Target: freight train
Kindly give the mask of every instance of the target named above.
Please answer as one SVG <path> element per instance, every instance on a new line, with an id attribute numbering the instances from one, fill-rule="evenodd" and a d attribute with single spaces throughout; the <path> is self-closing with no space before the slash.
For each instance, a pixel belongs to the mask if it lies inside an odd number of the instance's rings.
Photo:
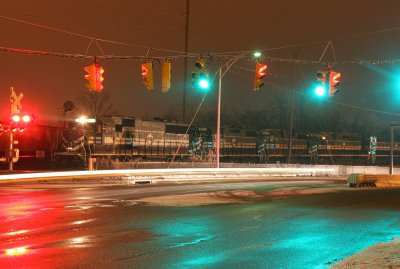
<path id="1" fill-rule="evenodd" d="M 190 126 L 184 123 L 167 121 L 157 118 L 153 120 L 144 120 L 132 117 L 115 116 L 99 117 L 95 122 L 86 122 L 67 121 L 57 127 L 41 127 L 26 137 L 31 143 L 21 143 L 20 149 L 22 158 L 29 156 L 51 161 L 63 169 L 80 169 L 87 167 L 89 160 L 95 159 L 100 168 L 107 168 L 112 161 L 129 162 L 135 162 L 151 160 L 158 161 L 215 161 L 216 135 L 211 128 L 202 126 Z M 294 134 L 291 140 L 278 130 L 251 130 L 242 128 L 226 127 L 221 128 L 220 151 L 220 161 L 225 162 L 271 163 L 287 163 L 290 157 L 290 163 L 311 164 L 388 165 L 390 156 L 390 145 L 387 139 L 382 139 L 371 136 L 364 139 L 356 135 L 323 133 L 311 134 Z M 28 145 L 36 147 L 35 153 L 23 149 Z M 398 144 L 395 142 L 395 156 L 397 159 Z"/>

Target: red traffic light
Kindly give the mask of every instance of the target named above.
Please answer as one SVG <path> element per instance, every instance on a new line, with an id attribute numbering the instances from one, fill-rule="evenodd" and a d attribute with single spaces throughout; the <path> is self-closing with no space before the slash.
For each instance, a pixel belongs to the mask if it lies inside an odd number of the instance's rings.
<path id="1" fill-rule="evenodd" d="M 148 63 L 142 63 L 141 66 L 141 71 L 143 83 L 146 87 L 146 88 L 150 90 L 154 89 L 153 74 L 152 62 L 150 61 L 146 62 Z"/>
<path id="2" fill-rule="evenodd" d="M 101 75 L 104 73 L 104 69 L 100 66 L 96 64 L 96 81 L 95 90 L 98 91 L 99 91 L 103 90 L 104 86 L 102 84 L 104 80 L 103 76 Z"/>
<path id="3" fill-rule="evenodd" d="M 259 63 L 258 62 L 256 68 L 257 76 L 260 80 L 261 78 L 265 77 L 266 73 L 267 65 Z"/>
<path id="4" fill-rule="evenodd" d="M 100 65 L 96 64 L 92 64 L 92 65 L 87 66 L 83 69 L 88 73 L 85 76 L 86 81 L 87 79 L 87 83 L 86 85 L 87 89 L 96 91 L 100 91 L 104 88 L 102 84 L 104 80 L 103 76 L 104 70 Z"/>
<path id="5" fill-rule="evenodd" d="M 341 76 L 341 73 L 335 72 L 330 72 L 330 87 L 332 87 L 337 85 L 341 82 L 339 80 Z"/>
<path id="6" fill-rule="evenodd" d="M 256 66 L 256 70 L 254 78 L 253 86 L 253 90 L 256 91 L 265 84 L 264 83 L 262 80 L 266 75 L 267 64 L 262 64 L 257 61 Z"/>

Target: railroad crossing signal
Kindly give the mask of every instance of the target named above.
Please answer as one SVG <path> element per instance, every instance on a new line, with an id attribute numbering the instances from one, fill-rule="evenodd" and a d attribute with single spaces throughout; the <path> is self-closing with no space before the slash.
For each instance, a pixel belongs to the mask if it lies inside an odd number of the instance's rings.
<path id="1" fill-rule="evenodd" d="M 18 131 L 22 132 L 23 130 L 34 122 L 34 117 L 32 114 L 28 113 L 15 113 L 11 115 L 10 122 L 10 127 L 11 131 L 15 132 Z"/>

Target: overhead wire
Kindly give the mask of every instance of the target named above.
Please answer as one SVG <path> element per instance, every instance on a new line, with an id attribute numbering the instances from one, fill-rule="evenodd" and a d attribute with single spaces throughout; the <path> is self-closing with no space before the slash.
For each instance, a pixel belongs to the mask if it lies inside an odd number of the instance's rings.
<path id="1" fill-rule="evenodd" d="M 143 24 L 137 25 L 138 24 L 132 25 L 122 24 L 116 23 L 112 23 L 108 21 L 83 20 L 81 19 L 74 19 L 62 17 L 53 17 L 49 16 L 33 15 L 20 13 L 12 12 L 1 12 L 1 14 L 8 14 L 22 16 L 26 17 L 30 17 L 46 19 L 62 21 L 71 21 L 75 23 L 82 23 L 101 24 L 105 24 L 108 26 L 116 26 L 120 28 L 142 28 L 159 30 L 178 31 L 183 31 L 184 29 L 185 28 L 175 27 L 168 27 L 152 25 L 147 25 Z"/>
<path id="2" fill-rule="evenodd" d="M 388 59 L 380 60 L 382 59 L 368 60 L 354 60 L 337 62 L 332 40 L 330 40 L 326 46 L 322 55 L 319 60 L 296 59 L 290 58 L 283 58 L 267 56 L 261 58 L 273 62 L 299 63 L 304 64 L 343 64 L 341 65 L 350 64 L 391 64 L 400 63 L 400 59 Z M 182 51 L 151 47 L 106 39 L 93 37 L 61 29 L 27 21 L 13 18 L 6 16 L 0 15 L 0 18 L 18 22 L 41 28 L 59 32 L 84 38 L 113 44 L 130 46 L 138 48 L 147 49 L 151 48 L 151 50 L 158 51 L 184 54 L 188 57 L 196 57 L 202 54 L 190 52 L 187 53 Z M 249 54 L 248 60 L 251 59 L 250 55 L 253 51 L 246 51 L 226 52 L 214 53 L 210 53 L 214 58 L 225 59 L 234 58 L 238 56 L 238 54 Z M 267 51 L 300 46 L 304 46 L 321 43 L 325 41 L 320 41 L 316 42 L 310 42 L 272 48 L 261 49 L 260 51 Z M 323 56 L 330 45 L 336 61 L 333 63 L 321 62 Z M 363 35 L 380 33 L 389 31 L 400 30 L 400 27 L 397 27 L 368 33 L 363 34 Z M 131 56 L 117 56 L 115 57 L 105 57 L 108 59 L 131 59 Z M 48 52 L 42 52 L 36 54 L 45 55 L 55 55 L 54 53 Z M 9 48 L 11 52 L 13 50 L 18 50 L 21 54 L 23 49 L 17 49 Z M 362 35 L 362 34 L 346 37 L 351 38 Z M 137 56 L 133 56 L 134 59 L 143 57 Z M 62 57 L 70 57 L 70 53 Z M 56 53 L 57 57 L 63 53 Z M 241 60 L 246 60 L 246 58 L 242 56 Z M 30 51 L 28 54 L 32 54 Z"/>
<path id="3" fill-rule="evenodd" d="M 134 10 L 134 11 L 123 9 L 112 8 L 106 7 L 101 7 L 94 5 L 85 5 L 81 3 L 79 3 L 78 7 L 81 8 L 86 8 L 92 10 L 94 9 L 110 11 L 114 11 L 122 13 L 138 14 L 153 15 L 157 15 L 176 16 L 180 16 L 185 17 L 185 13 L 165 12 L 145 11 L 140 11 Z M 35 2 L 52 4 L 70 6 L 72 5 L 70 3 L 60 2 L 52 0 L 53 1 L 37 0 L 29 0 Z M 75 8 L 78 6 L 75 4 L 71 7 Z"/>
<path id="4" fill-rule="evenodd" d="M 6 16 L 0 15 L 0 18 L 17 22 L 37 27 L 45 29 L 63 33 L 88 39 L 93 39 L 96 37 L 81 34 L 61 29 L 44 25 L 23 20 L 13 18 Z M 121 45 L 125 45 L 140 48 L 147 49 L 151 47 L 147 46 L 132 44 L 124 42 L 120 42 L 101 38 L 96 38 L 96 40 L 108 43 L 111 43 Z M 174 53 L 186 53 L 182 51 L 164 49 L 162 48 L 152 48 L 152 50 L 159 51 L 169 52 Z"/>
<path id="5" fill-rule="evenodd" d="M 333 100 L 326 100 L 325 102 L 333 103 L 339 105 L 349 107 L 354 109 L 358 109 L 367 111 L 372 112 L 389 115 L 396 116 L 400 116 L 400 113 L 395 113 L 371 108 L 365 107 L 349 104 L 344 103 Z M 279 88 L 283 90 L 291 90 L 289 89 L 291 88 L 280 85 L 266 81 L 266 84 L 269 85 Z M 230 72 L 239 75 L 248 79 L 253 79 L 252 77 L 236 71 L 230 70 L 228 71 Z M 304 82 L 306 82 L 303 69 L 299 66 L 301 71 L 302 77 Z M 305 93 L 303 93 L 296 91 L 295 93 L 299 95 L 305 95 Z M 244 68 L 239 68 L 247 71 L 251 71 Z"/>
<path id="6" fill-rule="evenodd" d="M 187 135 L 190 129 L 200 110 L 200 109 L 204 102 L 206 97 L 207 97 L 208 93 L 211 90 L 207 90 L 204 94 L 202 99 L 199 104 L 186 130 L 185 135 Z M 169 162 L 168 168 L 170 168 L 176 157 L 184 141 L 184 137 L 182 137 L 177 149 L 172 158 L 170 164 Z M 210 84 L 213 85 L 213 83 L 215 80 L 218 72 L 215 72 Z"/>

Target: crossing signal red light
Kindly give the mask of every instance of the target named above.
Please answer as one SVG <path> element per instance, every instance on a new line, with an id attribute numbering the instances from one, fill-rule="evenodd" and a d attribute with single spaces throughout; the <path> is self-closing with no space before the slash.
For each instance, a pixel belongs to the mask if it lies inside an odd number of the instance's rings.
<path id="1" fill-rule="evenodd" d="M 10 126 L 11 127 L 10 129 L 15 132 L 16 131 L 18 130 L 22 132 L 24 129 L 34 122 L 34 117 L 32 114 L 26 113 L 16 113 L 11 115 Z"/>
<path id="2" fill-rule="evenodd" d="M 147 89 L 152 90 L 154 89 L 153 74 L 152 62 L 150 61 L 146 62 L 148 63 L 142 63 L 141 66 L 141 71 L 143 82 Z"/>
<path id="3" fill-rule="evenodd" d="M 256 66 L 256 70 L 254 79 L 253 90 L 255 91 L 260 90 L 258 89 L 264 85 L 264 82 L 261 80 L 266 76 L 266 72 L 267 66 L 266 64 L 262 64 L 257 61 Z"/>
<path id="4" fill-rule="evenodd" d="M 84 70 L 88 73 L 84 76 L 87 81 L 86 86 L 87 89 L 100 92 L 104 88 L 102 84 L 104 80 L 103 76 L 104 70 L 101 66 L 96 63 L 93 64 L 85 67 Z"/>

